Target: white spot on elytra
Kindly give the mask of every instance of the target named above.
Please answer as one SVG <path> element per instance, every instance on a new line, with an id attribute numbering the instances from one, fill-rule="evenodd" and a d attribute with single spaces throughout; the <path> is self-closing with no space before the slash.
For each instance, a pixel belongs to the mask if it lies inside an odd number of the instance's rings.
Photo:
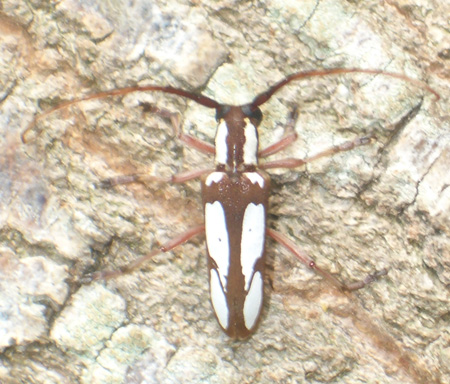
<path id="1" fill-rule="evenodd" d="M 241 245 L 241 260 L 242 270 L 245 280 L 245 290 L 248 292 L 250 281 L 254 273 L 254 266 L 258 259 L 261 258 L 264 250 L 265 232 L 265 210 L 263 204 L 258 204 L 250 203 L 246 208 L 243 219 Z"/>
<path id="2" fill-rule="evenodd" d="M 217 164 L 227 164 L 227 155 L 228 157 L 226 139 L 228 135 L 228 128 L 225 121 L 221 120 L 218 126 L 215 139 L 215 160 Z"/>
<path id="3" fill-rule="evenodd" d="M 244 175 L 254 184 L 258 183 L 261 189 L 264 187 L 264 179 L 259 173 L 255 172 L 244 172 Z"/>
<path id="4" fill-rule="evenodd" d="M 257 133 L 255 126 L 251 123 L 249 119 L 246 119 L 246 125 L 244 129 L 245 141 L 243 152 L 244 164 L 249 164 L 256 165 L 257 163 L 258 142 Z"/>
<path id="5" fill-rule="evenodd" d="M 217 183 L 221 181 L 224 175 L 224 172 L 212 172 L 206 179 L 205 183 L 207 186 L 211 186 L 212 183 Z"/>
<path id="6" fill-rule="evenodd" d="M 229 267 L 229 260 L 230 256 L 229 241 L 224 210 L 222 205 L 218 200 L 213 203 L 205 203 L 205 221 L 206 241 L 209 254 L 216 263 L 221 283 L 225 291 L 227 290 L 227 279 Z"/>
<path id="7" fill-rule="evenodd" d="M 263 280 L 260 272 L 256 272 L 253 277 L 250 289 L 245 299 L 244 304 L 243 313 L 244 311 L 244 319 L 245 325 L 248 330 L 252 329 L 255 324 L 261 309 L 263 298 Z"/>
<path id="8" fill-rule="evenodd" d="M 228 328 L 229 311 L 227 306 L 226 297 L 223 288 L 219 279 L 217 271 L 215 269 L 211 269 L 210 284 L 210 291 L 211 301 L 218 320 L 220 324 L 224 329 Z"/>

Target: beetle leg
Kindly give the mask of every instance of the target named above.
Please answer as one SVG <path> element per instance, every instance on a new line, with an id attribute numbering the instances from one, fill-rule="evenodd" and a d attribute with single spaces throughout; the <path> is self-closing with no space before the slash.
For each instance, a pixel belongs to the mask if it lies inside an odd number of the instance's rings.
<path id="1" fill-rule="evenodd" d="M 192 228 L 159 247 L 146 255 L 141 257 L 130 263 L 115 270 L 107 270 L 95 272 L 84 276 L 84 277 L 79 280 L 84 284 L 86 284 L 96 280 L 107 280 L 127 274 L 129 274 L 138 269 L 145 263 L 151 260 L 155 256 L 161 253 L 169 252 L 178 246 L 188 241 L 194 237 L 205 232 L 205 228 L 203 224 Z"/>
<path id="2" fill-rule="evenodd" d="M 182 142 L 188 146 L 201 152 L 207 154 L 215 154 L 215 147 L 211 144 L 197 138 L 191 135 L 184 133 L 181 128 L 181 122 L 180 113 L 171 111 L 167 109 L 158 107 L 152 104 L 146 103 L 140 103 L 145 112 L 155 113 L 165 119 L 170 120 L 172 127 L 174 135 Z"/>
<path id="3" fill-rule="evenodd" d="M 297 140 L 298 135 L 295 130 L 295 125 L 298 118 L 298 109 L 296 106 L 291 112 L 288 118 L 288 121 L 285 130 L 286 134 L 277 142 L 269 146 L 258 152 L 258 157 L 262 158 L 270 156 L 283 150 L 289 146 Z"/>
<path id="4" fill-rule="evenodd" d="M 192 170 L 175 174 L 169 177 L 161 177 L 145 174 L 147 173 L 139 173 L 127 175 L 123 175 L 106 179 L 100 182 L 100 186 L 104 188 L 109 188 L 117 185 L 135 183 L 157 182 L 162 183 L 183 183 L 200 177 L 205 174 L 214 171 L 210 168 L 208 169 L 204 169 Z"/>
<path id="5" fill-rule="evenodd" d="M 375 137 L 374 135 L 367 135 L 369 136 L 360 137 L 355 139 L 351 141 L 347 141 L 339 145 L 335 145 L 320 152 L 312 156 L 303 159 L 293 158 L 288 158 L 277 160 L 272 161 L 260 164 L 259 167 L 262 169 L 285 168 L 290 168 L 288 169 L 299 167 L 307 163 L 309 163 L 321 158 L 331 156 L 340 152 L 349 151 L 357 147 L 370 144 Z"/>
<path id="6" fill-rule="evenodd" d="M 342 291 L 351 291 L 358 290 L 369 284 L 388 273 L 387 269 L 383 269 L 370 274 L 364 279 L 350 284 L 342 283 L 329 272 L 326 270 L 319 267 L 308 254 L 295 245 L 292 241 L 282 234 L 272 229 L 267 229 L 266 234 L 276 241 L 293 254 L 304 264 L 327 280 L 330 284 Z"/>

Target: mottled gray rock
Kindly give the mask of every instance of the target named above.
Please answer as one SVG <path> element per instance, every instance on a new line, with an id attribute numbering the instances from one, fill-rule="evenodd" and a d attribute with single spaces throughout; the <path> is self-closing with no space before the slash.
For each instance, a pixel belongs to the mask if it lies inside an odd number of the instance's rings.
<path id="1" fill-rule="evenodd" d="M 179 0 L 119 2 L 71 0 L 61 1 L 3 1 L 0 9 L 0 382 L 4 383 L 378 383 L 449 383 L 450 190 L 449 155 L 449 60 L 448 3 L 431 0 L 416 2 L 283 1 L 247 2 L 228 0 L 204 2 Z M 223 103 L 244 103 L 288 74 L 301 70 L 344 66 L 383 69 L 426 81 L 444 97 L 436 104 L 430 94 L 408 83 L 381 76 L 356 75 L 305 80 L 284 89 L 263 106 L 264 118 L 260 133 L 263 147 L 280 139 L 290 109 L 299 106 L 298 141 L 281 156 L 303 157 L 337 143 L 373 132 L 377 137 L 375 144 L 313 163 L 297 171 L 276 170 L 269 225 L 287 235 L 325 267 L 347 280 L 358 280 L 375 269 L 389 267 L 389 275 L 358 293 L 346 296 L 334 290 L 277 245 L 269 241 L 270 284 L 265 284 L 268 298 L 260 327 L 250 340 L 232 343 L 219 329 L 209 305 L 204 242 L 199 238 L 157 258 L 140 272 L 104 282 L 80 285 L 84 274 L 103 269 L 113 269 L 143 255 L 202 220 L 198 182 L 170 185 L 154 183 L 102 188 L 100 181 L 115 175 L 143 172 L 165 176 L 211 163 L 209 158 L 182 146 L 174 137 L 169 122 L 155 115 L 143 114 L 138 104 L 144 101 L 181 113 L 184 130 L 212 143 L 215 125 L 213 112 L 180 98 L 156 94 L 138 94 L 81 104 L 42 119 L 33 130 L 33 140 L 23 146 L 19 137 L 35 115 L 60 102 L 96 91 L 139 84 L 171 85 L 201 91 Z M 407 124 L 397 123 L 423 101 L 421 107 Z"/>

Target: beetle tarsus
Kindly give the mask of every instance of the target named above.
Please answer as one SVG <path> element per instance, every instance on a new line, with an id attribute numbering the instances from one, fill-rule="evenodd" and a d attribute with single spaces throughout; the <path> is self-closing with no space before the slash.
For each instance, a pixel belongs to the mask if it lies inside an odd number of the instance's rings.
<path id="1" fill-rule="evenodd" d="M 383 268 L 383 269 L 373 272 L 375 273 L 370 274 L 364 279 L 360 281 L 347 285 L 343 285 L 343 290 L 348 291 L 355 291 L 361 289 L 370 284 L 378 280 L 379 278 L 388 274 L 388 270 L 387 268 Z"/>

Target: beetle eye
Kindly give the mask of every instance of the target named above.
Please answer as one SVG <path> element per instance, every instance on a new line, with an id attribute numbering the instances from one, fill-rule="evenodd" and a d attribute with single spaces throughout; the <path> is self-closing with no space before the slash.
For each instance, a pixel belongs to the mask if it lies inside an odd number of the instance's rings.
<path id="1" fill-rule="evenodd" d="M 254 125 L 257 126 L 259 125 L 262 120 L 262 113 L 260 109 L 261 108 L 251 108 L 251 105 L 245 105 L 243 106 L 242 107 L 242 111 L 246 116 L 252 120 L 254 120 Z"/>
<path id="2" fill-rule="evenodd" d="M 222 119 L 223 119 L 226 114 L 230 111 L 230 106 L 224 105 L 216 109 L 216 115 L 215 117 L 217 122 L 218 122 Z"/>

